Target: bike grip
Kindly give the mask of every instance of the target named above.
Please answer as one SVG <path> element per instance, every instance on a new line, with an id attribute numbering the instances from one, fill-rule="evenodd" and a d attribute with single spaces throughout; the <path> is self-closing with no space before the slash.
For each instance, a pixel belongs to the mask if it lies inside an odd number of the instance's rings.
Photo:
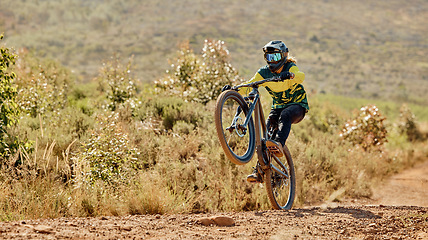
<path id="1" fill-rule="evenodd" d="M 281 80 L 293 79 L 295 75 L 293 74 L 295 73 L 289 72 L 282 72 L 281 74 L 280 72 L 280 76 Z"/>
<path id="2" fill-rule="evenodd" d="M 223 92 L 231 89 L 232 87 L 230 85 L 227 85 L 223 86 L 223 87 L 221 91 Z"/>

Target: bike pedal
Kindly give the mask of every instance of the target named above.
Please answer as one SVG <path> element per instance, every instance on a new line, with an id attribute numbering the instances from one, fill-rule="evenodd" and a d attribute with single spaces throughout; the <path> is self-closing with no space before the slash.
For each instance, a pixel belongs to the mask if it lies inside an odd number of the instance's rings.
<path id="1" fill-rule="evenodd" d="M 252 183 L 261 183 L 261 181 L 254 179 L 247 179 L 247 182 Z"/>
<path id="2" fill-rule="evenodd" d="M 269 140 L 266 144 L 267 149 L 273 154 L 277 157 L 281 157 L 283 156 L 283 152 L 279 149 L 278 150 L 279 146 L 277 146 L 274 142 L 270 141 Z"/>
<path id="3" fill-rule="evenodd" d="M 261 181 L 259 176 L 258 178 L 252 177 L 247 177 L 247 182 L 254 183 L 260 183 L 263 181 Z"/>

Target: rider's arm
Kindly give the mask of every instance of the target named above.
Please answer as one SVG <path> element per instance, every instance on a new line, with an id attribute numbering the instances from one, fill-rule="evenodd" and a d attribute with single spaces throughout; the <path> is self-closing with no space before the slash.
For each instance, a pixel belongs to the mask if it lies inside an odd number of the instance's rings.
<path id="1" fill-rule="evenodd" d="M 303 72 L 301 72 L 297 66 L 292 66 L 289 70 L 289 72 L 291 72 L 295 75 L 293 79 L 291 80 L 290 80 L 292 84 L 297 83 L 297 84 L 301 84 L 304 81 L 305 75 Z"/>
<path id="2" fill-rule="evenodd" d="M 250 80 L 242 84 L 247 84 L 252 82 L 259 81 L 264 79 L 260 74 L 258 71 Z M 240 88 L 238 92 L 242 95 L 244 96 L 248 94 L 249 92 L 250 91 L 251 91 L 250 87 L 242 87 L 244 88 Z"/>

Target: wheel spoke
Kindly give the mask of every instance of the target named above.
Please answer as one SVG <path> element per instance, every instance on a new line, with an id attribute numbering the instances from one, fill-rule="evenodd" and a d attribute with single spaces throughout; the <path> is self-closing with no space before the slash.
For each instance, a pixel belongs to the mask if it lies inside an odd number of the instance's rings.
<path id="1" fill-rule="evenodd" d="M 270 169 L 268 170 L 269 174 L 266 174 L 267 178 L 266 181 L 270 181 L 266 183 L 269 198 L 274 208 L 279 209 L 291 209 L 294 199 L 295 184 L 294 173 L 294 166 L 289 164 L 293 162 L 292 161 L 290 156 L 290 162 L 287 158 L 287 154 L 279 158 L 273 154 L 268 151 L 266 153 L 270 161 Z"/>
<path id="2" fill-rule="evenodd" d="M 228 144 L 229 145 L 230 145 L 230 141 L 233 135 L 231 133 L 229 137 L 226 141 Z"/>
<path id="3" fill-rule="evenodd" d="M 222 93 L 217 101 L 215 117 L 217 131 L 220 143 L 228 158 L 235 164 L 243 164 L 251 160 L 255 147 L 255 133 L 253 121 L 251 120 L 247 126 L 247 129 L 242 130 L 239 126 L 244 123 L 246 118 L 246 114 L 248 110 L 247 104 L 240 94 L 234 91 Z"/>
<path id="4" fill-rule="evenodd" d="M 280 175 L 285 178 L 288 178 L 287 170 L 288 169 L 282 168 L 286 171 L 284 172 L 278 168 L 274 165 L 271 164 L 271 169 L 273 169 L 275 173 Z"/>

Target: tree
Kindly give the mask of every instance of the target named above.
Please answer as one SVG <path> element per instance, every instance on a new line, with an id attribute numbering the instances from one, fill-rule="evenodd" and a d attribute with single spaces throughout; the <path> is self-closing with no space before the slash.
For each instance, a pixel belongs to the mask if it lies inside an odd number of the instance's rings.
<path id="1" fill-rule="evenodd" d="M 171 65 L 172 69 L 165 78 L 155 81 L 157 89 L 162 90 L 168 94 L 181 97 L 188 101 L 199 102 L 205 104 L 211 100 L 215 99 L 220 93 L 223 86 L 227 84 L 233 85 L 235 83 L 239 82 L 239 77 L 237 72 L 234 67 L 230 64 L 230 56 L 225 44 L 223 41 L 205 40 L 201 56 L 195 55 L 188 44 L 183 44 L 178 52 L 178 56 Z"/>

